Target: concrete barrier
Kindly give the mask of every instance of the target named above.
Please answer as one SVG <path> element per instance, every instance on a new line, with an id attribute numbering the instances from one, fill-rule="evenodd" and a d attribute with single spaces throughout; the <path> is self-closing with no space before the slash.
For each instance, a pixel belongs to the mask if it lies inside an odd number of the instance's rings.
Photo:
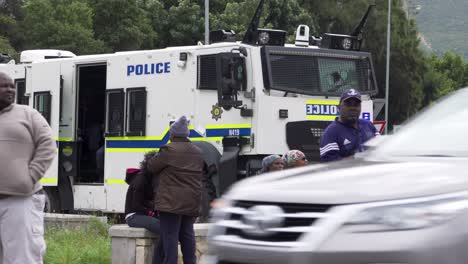
<path id="1" fill-rule="evenodd" d="M 160 237 L 143 228 L 132 228 L 125 224 L 123 225 L 113 225 L 109 230 L 109 234 L 111 238 L 112 264 L 151 264 L 154 247 L 157 243 Z M 206 252 L 207 245 L 206 244 L 206 237 L 209 225 L 210 224 L 196 224 L 194 226 L 197 244 L 197 259 L 199 260 L 202 255 Z M 182 263 L 182 256 L 179 249 L 179 263 Z"/>
<path id="2" fill-rule="evenodd" d="M 77 229 L 82 227 L 86 225 L 91 219 L 95 218 L 104 223 L 107 223 L 107 217 L 103 216 L 98 217 L 90 215 L 84 215 L 66 214 L 44 213 L 44 223 L 46 228 L 67 229 Z"/>

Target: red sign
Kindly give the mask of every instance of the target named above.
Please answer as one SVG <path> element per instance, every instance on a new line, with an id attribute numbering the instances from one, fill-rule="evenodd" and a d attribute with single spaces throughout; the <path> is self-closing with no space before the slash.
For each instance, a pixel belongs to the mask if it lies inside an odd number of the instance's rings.
<path id="1" fill-rule="evenodd" d="M 386 125 L 386 121 L 374 121 L 373 123 L 379 133 L 382 134 Z"/>

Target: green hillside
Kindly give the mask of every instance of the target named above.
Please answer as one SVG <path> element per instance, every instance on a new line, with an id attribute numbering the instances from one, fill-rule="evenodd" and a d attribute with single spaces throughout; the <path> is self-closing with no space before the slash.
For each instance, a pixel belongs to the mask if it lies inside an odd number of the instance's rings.
<path id="1" fill-rule="evenodd" d="M 412 1 L 408 1 L 409 5 L 420 5 L 421 8 L 418 14 L 412 16 L 416 18 L 419 29 L 433 51 L 440 54 L 446 51 L 450 51 L 464 56 L 465 60 L 468 59 L 468 0 L 414 0 Z"/>

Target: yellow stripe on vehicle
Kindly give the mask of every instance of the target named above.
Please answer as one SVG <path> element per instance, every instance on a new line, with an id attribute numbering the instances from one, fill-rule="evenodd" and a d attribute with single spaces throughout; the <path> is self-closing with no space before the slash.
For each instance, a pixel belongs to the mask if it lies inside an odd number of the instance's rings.
<path id="1" fill-rule="evenodd" d="M 124 181 L 126 180 L 118 179 L 106 179 L 105 182 L 107 184 L 128 184 Z"/>
<path id="2" fill-rule="evenodd" d="M 43 178 L 39 180 L 41 181 L 39 182 L 44 183 L 58 183 L 58 179 L 56 178 Z"/>
<path id="3" fill-rule="evenodd" d="M 136 140 L 134 141 L 143 140 L 160 140 L 164 138 L 164 136 L 130 136 L 128 137 L 106 137 L 107 140 Z"/>
<path id="4" fill-rule="evenodd" d="M 130 153 L 145 153 L 153 151 L 159 151 L 159 148 L 106 148 L 106 152 L 109 153 L 123 153 L 121 152 Z"/>
<path id="5" fill-rule="evenodd" d="M 206 129 L 224 129 L 247 128 L 251 128 L 251 124 L 211 124 L 206 126 Z"/>
<path id="6" fill-rule="evenodd" d="M 138 136 L 116 137 L 106 137 L 106 153 L 144 153 L 152 151 L 158 151 L 161 146 L 170 143 L 169 128 L 168 126 L 160 136 Z M 224 137 L 234 136 L 250 138 L 251 132 L 251 124 L 213 124 L 209 125 L 206 125 L 204 134 L 195 130 L 193 125 L 189 125 L 190 131 L 190 140 L 195 141 L 222 141 Z"/>
<path id="7" fill-rule="evenodd" d="M 339 105 L 339 100 L 307 100 L 306 103 L 309 104 L 326 105 Z"/>
<path id="8" fill-rule="evenodd" d="M 162 140 L 166 135 L 169 131 L 170 127 L 166 127 L 162 134 L 159 136 L 135 136 L 117 137 L 106 137 L 107 140 Z"/>
<path id="9" fill-rule="evenodd" d="M 309 120 L 324 121 L 334 121 L 336 118 L 336 116 L 332 116 L 318 115 L 307 115 L 307 117 L 305 117 Z"/>

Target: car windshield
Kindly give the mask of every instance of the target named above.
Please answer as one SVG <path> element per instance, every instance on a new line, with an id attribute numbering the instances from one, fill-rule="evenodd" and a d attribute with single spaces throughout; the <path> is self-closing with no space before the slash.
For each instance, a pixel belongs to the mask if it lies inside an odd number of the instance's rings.
<path id="1" fill-rule="evenodd" d="M 395 134 L 391 136 L 368 155 L 413 156 L 444 157 L 468 157 L 468 87 L 452 94 L 431 106 L 405 125 Z"/>

